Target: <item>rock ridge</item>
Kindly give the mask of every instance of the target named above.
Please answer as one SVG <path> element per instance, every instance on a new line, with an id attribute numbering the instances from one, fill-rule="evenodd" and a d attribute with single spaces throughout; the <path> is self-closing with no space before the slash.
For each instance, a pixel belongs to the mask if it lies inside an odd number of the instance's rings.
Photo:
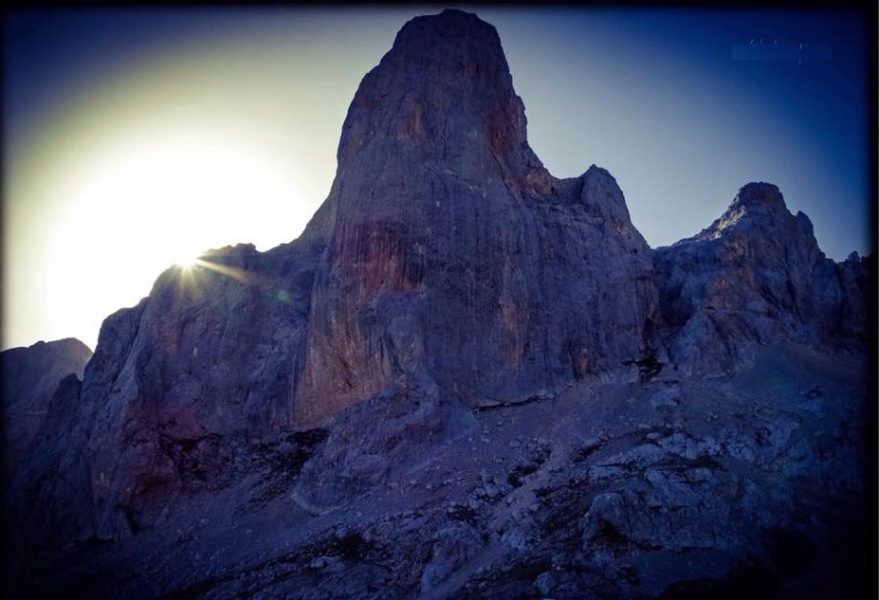
<path id="1" fill-rule="evenodd" d="M 60 340 L 47 342 L 41 341 L 26 348 L 12 348 L 0 353 L 0 362 L 2 366 L 3 398 L 3 482 L 5 488 L 14 480 L 24 456 L 46 418 L 48 406 L 62 379 L 72 373 L 81 379 L 86 364 L 92 356 L 92 351 L 80 341 L 73 337 Z"/>
<path id="2" fill-rule="evenodd" d="M 698 234 L 653 252 L 664 321 L 672 330 L 667 338 L 672 359 L 678 367 L 691 374 L 727 373 L 753 358 L 756 346 L 786 341 L 834 350 L 866 352 L 867 340 L 860 328 L 870 321 L 870 312 L 862 302 L 870 293 L 870 282 L 875 280 L 875 267 L 872 258 L 853 257 L 843 263 L 836 263 L 822 253 L 814 236 L 811 220 L 803 213 L 791 214 L 777 185 L 759 182 L 744 185 L 722 216 Z M 853 328 L 839 320 L 843 314 L 850 318 Z M 717 339 L 723 344 L 718 351 Z"/>

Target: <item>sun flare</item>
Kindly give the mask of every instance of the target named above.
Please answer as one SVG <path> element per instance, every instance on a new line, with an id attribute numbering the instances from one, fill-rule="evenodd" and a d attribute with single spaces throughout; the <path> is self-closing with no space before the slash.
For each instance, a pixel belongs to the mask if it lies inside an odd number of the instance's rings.
<path id="1" fill-rule="evenodd" d="M 175 260 L 174 265 L 180 269 L 184 271 L 189 271 L 193 269 L 199 262 L 198 256 L 193 255 L 181 255 Z"/>
<path id="2" fill-rule="evenodd" d="M 300 195 L 294 182 L 276 165 L 244 147 L 208 139 L 180 135 L 176 137 L 132 139 L 122 148 L 112 148 L 96 156 L 78 172 L 78 177 L 66 189 L 67 204 L 76 219 L 85 224 L 100 224 L 104 236 L 85 240 L 97 247 L 112 241 L 111 247 L 141 248 L 135 256 L 126 256 L 125 261 L 129 268 L 137 261 L 139 276 L 148 278 L 173 265 L 191 268 L 205 248 L 219 247 L 244 241 L 259 243 L 260 234 L 273 233 L 273 223 L 267 224 L 258 216 L 272 207 L 295 205 Z M 286 240 L 281 235 L 275 244 Z"/>

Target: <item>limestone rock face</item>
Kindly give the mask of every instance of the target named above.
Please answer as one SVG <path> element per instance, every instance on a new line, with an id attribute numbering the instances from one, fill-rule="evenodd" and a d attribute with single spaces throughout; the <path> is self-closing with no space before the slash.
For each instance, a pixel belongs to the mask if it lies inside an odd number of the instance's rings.
<path id="1" fill-rule="evenodd" d="M 263 253 L 246 244 L 210 252 L 193 270 L 169 269 L 158 278 L 148 298 L 105 319 L 94 356 L 71 378 L 52 372 L 32 386 L 45 410 L 4 501 L 12 554 L 29 578 L 44 565 L 48 587 L 20 596 L 55 597 L 69 580 L 98 597 L 389 597 L 670 597 L 699 592 L 699 583 L 736 586 L 739 560 L 764 560 L 771 585 L 787 585 L 787 550 L 806 547 L 794 572 L 833 561 L 836 550 L 822 554 L 823 539 L 862 530 L 866 465 L 863 354 L 873 330 L 875 260 L 853 256 L 839 265 L 823 257 L 805 214 L 791 215 L 777 187 L 760 182 L 744 186 L 726 213 L 700 234 L 654 252 L 632 225 L 621 189 L 608 171 L 593 165 L 580 178 L 554 179 L 528 147 L 525 116 L 494 28 L 468 13 L 449 11 L 407 22 L 387 55 L 363 80 L 350 107 L 338 148 L 338 171 L 329 195 L 299 239 Z M 112 539 L 112 550 L 96 550 L 60 576 L 59 554 Z"/>
<path id="2" fill-rule="evenodd" d="M 259 439 L 289 425 L 291 399 L 305 328 L 313 268 L 312 247 L 300 243 L 260 254 L 247 244 L 225 249 L 205 257 L 190 273 L 173 267 L 158 279 L 149 297 L 137 307 L 106 321 L 92 368 L 86 371 L 82 395 L 91 428 L 87 451 L 94 477 L 110 483 L 95 490 L 96 516 L 100 535 L 112 538 L 154 523 L 176 495 L 186 492 L 181 477 L 186 469 L 202 472 L 204 485 L 220 484 L 231 453 L 228 444 L 230 438 Z"/>
<path id="3" fill-rule="evenodd" d="M 4 522 L 7 575 L 14 575 L 26 568 L 32 568 L 47 563 L 93 538 L 95 534 L 92 493 L 92 481 L 87 457 L 83 451 L 87 442 L 80 403 L 81 381 L 72 373 L 61 381 L 46 408 L 46 416 L 28 448 L 28 455 L 17 475 L 5 492 L 4 501 Z"/>
<path id="4" fill-rule="evenodd" d="M 825 321 L 828 328 L 826 332 L 827 339 L 836 341 L 844 349 L 855 352 L 862 352 L 870 347 L 876 331 L 876 257 L 874 253 L 862 258 L 854 251 L 844 262 L 833 264 L 833 270 L 839 282 L 840 295 L 838 303 L 834 303 L 829 317 Z"/>
<path id="5" fill-rule="evenodd" d="M 548 174 L 527 144 L 523 103 L 515 94 L 496 30 L 473 15 L 447 10 L 438 16 L 417 18 L 404 25 L 391 50 L 360 84 L 345 121 L 338 152 L 339 169 L 329 197 L 304 235 L 328 241 L 315 277 L 303 374 L 297 387 L 294 415 L 297 424 L 319 423 L 386 388 L 399 372 L 397 352 L 387 334 L 402 317 L 424 344 L 424 366 L 438 382 L 473 406 L 488 401 L 514 401 L 566 379 L 619 372 L 646 352 L 645 327 L 658 305 L 647 244 L 631 224 L 620 189 L 607 171 L 594 167 L 577 179 L 558 180 Z"/>
<path id="6" fill-rule="evenodd" d="M 3 487 L 10 485 L 18 471 L 23 455 L 46 419 L 48 405 L 61 380 L 71 373 L 81 379 L 86 364 L 92 355 L 91 350 L 78 340 L 70 338 L 51 342 L 39 342 L 27 348 L 13 348 L 0 353 L 0 363 L 2 367 L 3 397 Z"/>
<path id="7" fill-rule="evenodd" d="M 864 525 L 873 509 L 867 490 L 872 463 L 867 361 L 861 356 L 834 355 L 795 344 L 761 348 L 754 364 L 726 377 L 621 383 L 577 382 L 554 397 L 522 404 L 469 411 L 426 381 L 400 381 L 381 395 L 345 409 L 286 491 L 265 501 L 260 483 L 262 469 L 252 468 L 229 493 L 205 494 L 169 523 L 80 555 L 74 567 L 54 572 L 10 597 L 67 597 L 73 589 L 83 598 L 155 598 L 186 597 L 231 600 L 242 597 L 349 598 L 654 598 L 735 597 L 782 598 L 871 597 L 870 531 Z M 275 456 L 286 462 L 300 459 L 297 441 Z"/>
<path id="8" fill-rule="evenodd" d="M 810 220 L 801 211 L 794 216 L 788 211 L 781 193 L 775 185 L 764 183 L 750 183 L 742 188 L 726 212 L 709 227 L 696 235 L 655 251 L 654 260 L 657 270 L 664 322 L 668 328 L 670 358 L 682 371 L 698 374 L 729 372 L 742 362 L 750 360 L 757 345 L 786 341 L 821 347 L 863 351 L 866 347 L 865 329 L 870 318 L 866 304 L 872 261 L 853 257 L 841 265 L 826 258 L 817 245 Z"/>
<path id="9" fill-rule="evenodd" d="M 476 421 L 471 412 L 433 382 L 405 380 L 366 401 L 349 407 L 343 411 L 335 423 L 323 451 L 305 465 L 294 491 L 294 497 L 298 504 L 310 512 L 319 513 L 342 506 L 362 494 L 385 484 L 392 478 L 399 479 L 409 469 L 424 463 L 444 444 L 471 433 L 476 426 Z"/>
<path id="10" fill-rule="evenodd" d="M 93 352 L 80 341 L 71 338 L 56 341 L 40 342 L 29 347 L 9 349 L 0 354 L 3 371 L 3 428 L 4 440 L 3 507 L 7 574 L 15 573 L 31 561 L 45 559 L 71 547 L 71 541 L 85 539 L 91 535 L 92 525 L 90 493 L 91 487 L 82 453 L 74 451 L 83 447 L 85 441 L 77 438 L 77 429 L 83 423 L 79 417 L 81 379 Z"/>

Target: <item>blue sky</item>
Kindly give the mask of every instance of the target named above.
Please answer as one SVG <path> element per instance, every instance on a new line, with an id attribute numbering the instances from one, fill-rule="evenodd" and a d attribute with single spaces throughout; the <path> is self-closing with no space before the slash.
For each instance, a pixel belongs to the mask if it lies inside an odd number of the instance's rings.
<path id="1" fill-rule="evenodd" d="M 439 12 L 439 6 L 373 10 L 233 9 L 120 9 L 7 12 L 4 24 L 4 289 L 3 348 L 74 335 L 93 347 L 101 319 L 147 294 L 156 276 L 179 256 L 238 242 L 253 242 L 262 250 L 297 237 L 328 191 L 335 172 L 335 151 L 346 110 L 362 76 L 380 61 L 404 22 L 416 15 Z M 525 103 L 530 143 L 549 170 L 558 177 L 576 177 L 594 163 L 611 171 L 625 194 L 633 222 L 653 248 L 695 234 L 720 215 L 743 184 L 754 180 L 778 184 L 790 209 L 810 215 L 819 244 L 829 257 L 842 261 L 851 250 L 866 254 L 871 246 L 874 145 L 875 9 L 863 4 L 856 10 L 658 9 L 465 7 L 498 28 L 517 91 Z M 806 60 L 770 60 L 778 43 L 789 49 L 804 45 Z M 759 60 L 735 60 L 733 49 L 742 44 L 758 50 L 748 55 Z"/>
<path id="2" fill-rule="evenodd" d="M 852 249 L 864 253 L 870 243 L 865 219 L 874 185 L 869 181 L 872 137 L 868 129 L 868 117 L 875 109 L 866 96 L 871 87 L 865 60 L 868 50 L 864 20 L 840 12 L 679 10 L 625 12 L 561 10 L 544 20 L 542 42 L 523 33 L 521 43 L 507 49 L 517 87 L 527 104 L 532 145 L 555 175 L 575 175 L 591 160 L 613 172 L 626 195 L 634 223 L 652 246 L 665 245 L 697 232 L 720 214 L 740 186 L 752 180 L 770 181 L 780 186 L 792 211 L 802 210 L 812 218 L 820 245 L 829 256 L 841 261 Z M 762 43 L 825 44 L 833 50 L 831 61 L 731 60 L 732 44 Z M 547 56 L 556 58 L 547 70 L 537 67 Z"/>

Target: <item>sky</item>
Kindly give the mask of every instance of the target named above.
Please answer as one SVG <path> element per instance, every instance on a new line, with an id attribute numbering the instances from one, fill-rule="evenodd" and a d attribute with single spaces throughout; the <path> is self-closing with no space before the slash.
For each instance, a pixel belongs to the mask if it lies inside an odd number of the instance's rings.
<path id="1" fill-rule="evenodd" d="M 413 16 L 438 13 L 442 7 L 309 9 L 284 6 L 196 8 L 80 8 L 6 11 L 3 26 L 3 285 L 2 349 L 75 336 L 94 349 L 102 319 L 121 308 L 136 305 L 163 270 L 207 250 L 246 241 L 263 251 L 296 238 L 329 191 L 336 170 L 335 153 L 346 111 L 361 79 L 390 48 L 397 31 Z M 871 252 L 874 213 L 875 13 L 861 9 L 534 8 L 463 7 L 497 27 L 517 91 L 525 104 L 530 144 L 553 176 L 576 177 L 594 163 L 611 171 L 624 193 L 633 222 L 652 247 L 664 246 L 699 232 L 722 214 L 740 187 L 753 180 L 778 184 L 791 211 L 809 214 L 821 249 L 834 260 Z"/>

